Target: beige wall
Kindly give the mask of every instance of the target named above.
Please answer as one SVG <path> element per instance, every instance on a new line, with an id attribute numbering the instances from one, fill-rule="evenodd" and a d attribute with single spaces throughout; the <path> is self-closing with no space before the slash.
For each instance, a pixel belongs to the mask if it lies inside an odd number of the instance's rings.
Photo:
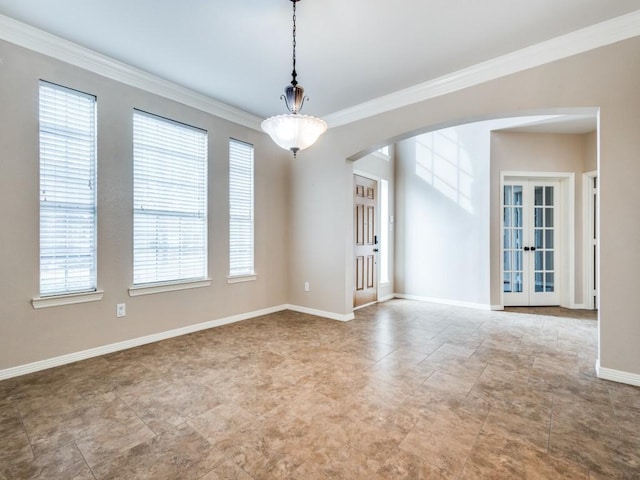
<path id="1" fill-rule="evenodd" d="M 329 130 L 312 149 L 306 150 L 293 162 L 262 134 L 1 42 L 3 62 L 1 73 L 0 192 L 2 271 L 0 285 L 3 301 L 0 308 L 0 369 L 239 313 L 287 303 L 344 315 L 352 311 L 353 272 L 351 190 L 353 163 L 347 159 L 357 157 L 373 145 L 382 145 L 429 130 L 480 119 L 586 107 L 600 107 L 599 166 L 600 184 L 600 359 L 602 367 L 640 374 L 640 322 L 633 299 L 639 290 L 640 222 L 636 221 L 640 192 L 636 185 L 640 147 L 640 62 L 640 38 L 635 38 Z M 210 133 L 210 272 L 214 283 L 208 288 L 129 299 L 126 292 L 131 282 L 131 110 L 134 106 L 207 129 Z M 106 292 L 102 302 L 34 311 L 29 301 L 38 291 L 38 211 L 37 82 L 39 77 L 98 95 L 99 107 L 99 287 Z M 257 282 L 229 286 L 224 282 L 227 268 L 226 145 L 229 135 L 256 144 Z M 115 320 L 115 304 L 126 300 L 129 314 L 123 319 Z M 311 292 L 303 292 L 304 281 L 311 281 Z"/>
<path id="2" fill-rule="evenodd" d="M 583 303 L 583 202 L 582 174 L 596 168 L 592 161 L 597 157 L 597 148 L 592 139 L 596 136 L 596 132 L 580 135 L 501 132 L 494 132 L 491 137 L 491 210 L 492 224 L 491 239 L 492 303 L 499 303 L 501 283 L 500 274 L 501 237 L 500 226 L 500 190 L 501 172 L 546 172 L 575 173 L 574 205 L 574 288 L 573 299 L 564 306 L 570 307 Z M 569 264 L 566 251 L 564 257 Z"/>
<path id="3" fill-rule="evenodd" d="M 396 224 L 397 244 L 396 252 L 397 266 L 396 293 L 415 298 L 454 303 L 490 309 L 489 215 L 490 159 L 490 131 L 503 123 L 496 120 L 466 124 L 430 132 L 398 142 L 396 150 L 397 220 Z"/>
<path id="4" fill-rule="evenodd" d="M 0 236 L 0 370 L 79 351 L 287 303 L 288 247 L 288 154 L 275 146 L 262 134 L 151 94 L 118 83 L 7 43 L 0 42 L 0 55 L 4 61 L 0 71 L 0 217 L 2 221 Z M 202 128 L 209 131 L 209 272 L 212 282 L 210 287 L 131 298 L 128 293 L 132 280 L 132 113 L 134 107 Z M 97 95 L 98 107 L 98 288 L 104 290 L 104 299 L 98 302 L 34 310 L 30 301 L 39 294 L 38 89 L 39 78 Z M 257 281 L 232 285 L 225 283 L 228 272 L 228 142 L 229 136 L 255 145 L 256 187 L 256 261 Z M 127 303 L 127 317 L 115 318 L 116 303 Z"/>
<path id="5" fill-rule="evenodd" d="M 593 131 L 593 132 L 582 135 L 583 142 L 584 160 L 584 172 L 592 172 L 597 170 L 598 146 L 598 131 Z"/>
<path id="6" fill-rule="evenodd" d="M 600 155 L 599 159 L 601 224 L 600 235 L 600 314 L 601 366 L 640 375 L 640 322 L 633 299 L 640 288 L 640 277 L 636 274 L 640 264 L 640 222 L 636 221 L 636 207 L 640 202 L 640 192 L 635 183 L 640 164 L 637 159 L 640 148 L 640 64 L 637 60 L 640 49 L 639 37 L 495 80 L 451 94 L 420 102 L 330 130 L 292 166 L 290 303 L 344 314 L 351 311 L 352 273 L 350 186 L 352 163 L 348 160 L 371 147 L 440 127 L 485 118 L 594 107 L 600 107 Z M 324 286 L 305 295 L 300 287 L 307 276 Z"/>

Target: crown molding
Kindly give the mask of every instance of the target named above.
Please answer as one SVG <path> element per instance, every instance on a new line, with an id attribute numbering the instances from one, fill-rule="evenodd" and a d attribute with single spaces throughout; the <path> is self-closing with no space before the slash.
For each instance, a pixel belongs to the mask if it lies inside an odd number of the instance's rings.
<path id="1" fill-rule="evenodd" d="M 402 107 L 447 94 L 528 69 L 631 38 L 640 36 L 640 10 L 633 12 L 475 65 L 322 117 L 330 128 L 344 125 Z M 120 82 L 164 97 L 249 128 L 260 131 L 261 118 L 249 113 L 91 50 L 0 14 L 0 39 L 79 67 Z"/>
<path id="2" fill-rule="evenodd" d="M 341 126 L 395 109 L 447 94 L 515 73 L 618 42 L 640 35 L 640 10 L 603 22 L 570 33 L 472 66 L 434 79 L 322 117 L 331 128 Z"/>
<path id="3" fill-rule="evenodd" d="M 84 47 L 13 19 L 6 16 L 0 15 L 0 39 L 84 69 L 100 75 L 186 105 L 224 119 L 259 131 L 261 118 L 189 89 Z"/>

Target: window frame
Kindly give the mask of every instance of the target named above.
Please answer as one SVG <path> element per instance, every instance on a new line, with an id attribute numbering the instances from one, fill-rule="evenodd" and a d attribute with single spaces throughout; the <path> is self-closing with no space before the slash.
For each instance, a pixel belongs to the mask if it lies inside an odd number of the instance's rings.
<path id="1" fill-rule="evenodd" d="M 257 280 L 257 275 L 255 269 L 255 150 L 252 144 L 230 137 L 229 144 L 229 273 L 226 280 L 229 284 Z M 249 253 L 242 252 L 243 248 L 234 248 L 239 244 L 244 244 Z"/>
<path id="2" fill-rule="evenodd" d="M 101 300 L 103 292 L 97 288 L 97 131 L 97 96 L 40 79 L 38 86 L 39 175 L 39 296 L 32 299 L 33 308 L 40 308 Z M 88 270 L 88 274 L 80 275 L 80 284 L 74 289 L 78 276 L 73 276 L 73 270 Z M 48 271 L 53 278 L 46 281 Z M 64 273 L 62 282 L 59 277 L 60 272 Z"/>
<path id="3" fill-rule="evenodd" d="M 203 129 L 138 109 L 133 109 L 133 277 L 129 295 L 134 296 L 208 286 L 211 284 L 208 271 L 208 132 Z M 144 254 L 154 256 L 155 260 L 144 260 Z M 148 172 L 163 173 L 152 178 Z M 175 254 L 180 261 L 174 264 Z M 184 165 L 185 170 L 175 169 Z M 145 225 L 145 221 L 155 225 Z M 187 242 L 195 242 L 191 247 Z"/>

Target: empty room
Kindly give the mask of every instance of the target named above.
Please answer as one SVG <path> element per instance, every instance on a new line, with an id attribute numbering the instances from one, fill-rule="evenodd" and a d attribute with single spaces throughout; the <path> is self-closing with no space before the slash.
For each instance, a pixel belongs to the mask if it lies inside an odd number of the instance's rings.
<path id="1" fill-rule="evenodd" d="M 0 0 L 0 480 L 33 479 L 301 479 L 640 479 L 640 313 L 632 301 L 640 287 L 640 189 L 630 185 L 640 173 L 640 4 L 639 0 L 409 2 L 306 0 L 191 1 Z"/>

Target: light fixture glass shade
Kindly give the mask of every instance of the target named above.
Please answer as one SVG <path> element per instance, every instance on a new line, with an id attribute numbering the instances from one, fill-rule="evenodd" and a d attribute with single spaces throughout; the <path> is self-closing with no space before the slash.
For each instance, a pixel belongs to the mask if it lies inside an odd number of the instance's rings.
<path id="1" fill-rule="evenodd" d="M 261 126 L 263 131 L 270 135 L 274 142 L 283 149 L 291 150 L 294 154 L 311 146 L 318 138 L 322 134 L 327 130 L 327 124 L 322 119 L 311 116 L 291 113 L 269 117 L 262 122 Z"/>

